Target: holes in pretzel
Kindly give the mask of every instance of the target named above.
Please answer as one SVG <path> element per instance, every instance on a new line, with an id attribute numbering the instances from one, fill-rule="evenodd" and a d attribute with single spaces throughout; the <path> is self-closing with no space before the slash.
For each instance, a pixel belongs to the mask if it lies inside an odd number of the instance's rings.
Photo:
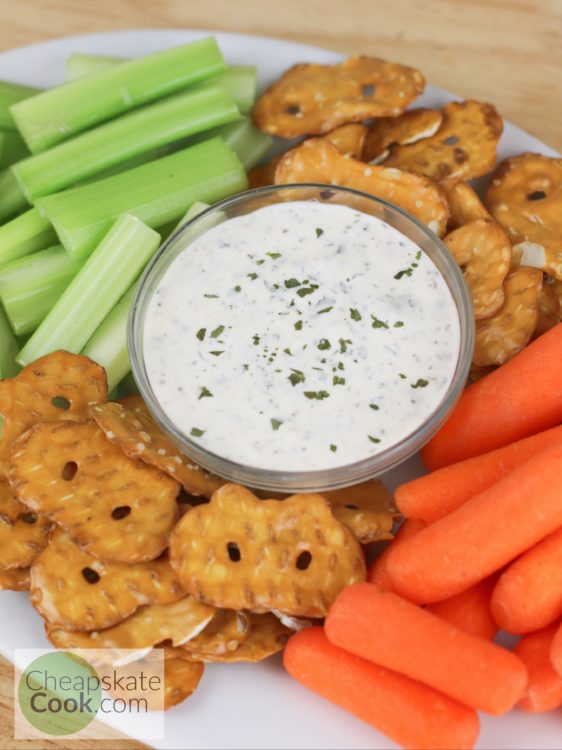
<path id="1" fill-rule="evenodd" d="M 84 567 L 81 572 L 86 582 L 92 585 L 98 583 L 100 579 L 100 575 L 96 571 L 89 567 Z"/>
<path id="2" fill-rule="evenodd" d="M 241 553 L 237 543 L 235 542 L 228 542 L 226 546 L 227 553 L 229 557 L 230 561 L 237 563 L 241 560 Z"/>
<path id="3" fill-rule="evenodd" d="M 61 473 L 61 478 L 65 481 L 69 481 L 73 480 L 77 472 L 78 468 L 77 462 L 72 461 L 68 461 L 63 467 Z"/>
<path id="4" fill-rule="evenodd" d="M 66 398 L 62 396 L 56 396 L 51 399 L 51 403 L 54 407 L 59 409 L 65 411 L 69 409 L 71 405 L 70 401 Z"/>
<path id="5" fill-rule="evenodd" d="M 300 113 L 300 107 L 297 105 L 288 105 L 286 109 L 286 113 L 290 115 L 296 115 Z"/>
<path id="6" fill-rule="evenodd" d="M 352 510 L 359 510 L 359 508 L 357 505 L 349 503 L 351 504 L 345 504 L 345 508 Z"/>
<path id="7" fill-rule="evenodd" d="M 33 513 L 29 512 L 24 512 L 18 515 L 18 519 L 24 523 L 29 524 L 35 524 L 37 521 L 37 515 Z"/>
<path id="8" fill-rule="evenodd" d="M 528 194 L 527 196 L 527 200 L 532 201 L 537 201 L 546 198 L 546 194 L 544 191 L 538 190 L 539 191 L 534 191 Z"/>
<path id="9" fill-rule="evenodd" d="M 458 136 L 454 135 L 453 135 L 443 139 L 442 143 L 445 145 L 454 145 L 458 144 L 459 140 Z"/>
<path id="10" fill-rule="evenodd" d="M 377 87 L 373 84 L 366 84 L 362 86 L 362 91 L 361 89 L 362 96 L 367 97 L 371 97 L 375 94 L 376 88 Z"/>
<path id="11" fill-rule="evenodd" d="M 111 513 L 111 517 L 115 520 L 121 520 L 127 517 L 131 512 L 131 507 L 127 505 L 119 506 L 113 509 Z"/>
<path id="12" fill-rule="evenodd" d="M 304 571 L 308 569 L 312 561 L 312 556 L 310 552 L 305 550 L 300 553 L 297 558 L 295 563 L 297 570 Z"/>

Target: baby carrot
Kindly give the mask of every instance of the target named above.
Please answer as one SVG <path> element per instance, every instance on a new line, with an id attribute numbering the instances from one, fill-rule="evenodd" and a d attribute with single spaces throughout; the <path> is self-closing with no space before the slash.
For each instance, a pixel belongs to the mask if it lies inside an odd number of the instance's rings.
<path id="1" fill-rule="evenodd" d="M 551 446 L 477 496 L 395 548 L 391 546 L 387 561 L 388 572 L 395 590 L 406 598 L 417 603 L 433 603 L 454 596 L 487 577 L 504 566 L 562 525 L 562 446 Z"/>
<path id="2" fill-rule="evenodd" d="M 520 659 L 510 652 L 491 642 L 468 634 L 425 610 L 391 592 L 384 592 L 367 583 L 351 585 L 342 591 L 330 609 L 325 625 L 326 635 L 333 644 L 373 662 L 423 683 L 468 706 L 498 716 L 509 711 L 522 696 L 527 680 L 526 668 Z"/>
<path id="3" fill-rule="evenodd" d="M 413 750 L 460 750 L 474 748 L 479 732 L 479 720 L 475 711 L 415 681 L 371 663 L 332 645 L 328 640 L 322 628 L 317 627 L 304 630 L 292 637 L 285 648 L 284 665 L 291 676 L 310 689 L 366 722 L 403 747 Z"/>
<path id="4" fill-rule="evenodd" d="M 477 382 L 466 388 L 451 416 L 442 428 L 429 442 L 422 451 L 422 456 L 427 467 L 432 470 L 490 451 L 562 423 L 562 368 L 560 364 L 562 356 L 562 323 L 536 339 L 536 340 L 505 364 Z"/>
<path id="5" fill-rule="evenodd" d="M 491 595 L 497 579 L 495 575 L 478 583 L 464 591 L 446 600 L 428 606 L 427 610 L 441 619 L 472 635 L 489 640 L 493 640 L 498 632 L 498 627 L 492 616 L 490 605 Z"/>
<path id="6" fill-rule="evenodd" d="M 549 653 L 554 636 L 558 627 L 558 622 L 548 627 L 527 635 L 520 640 L 515 649 L 515 653 L 520 657 L 527 667 L 529 678 L 527 687 L 523 697 L 518 703 L 518 707 L 533 713 L 539 713 L 552 710 L 562 705 L 562 677 L 556 672 L 551 663 Z"/>
<path id="7" fill-rule="evenodd" d="M 517 467 L 534 456 L 549 445 L 562 444 L 562 425 L 553 428 L 481 455 L 439 469 L 434 472 L 408 482 L 398 487 L 395 493 L 395 499 L 398 507 L 402 514 L 409 518 L 421 518 L 427 523 L 432 523 L 460 506 L 470 498 L 486 489 Z"/>
<path id="8" fill-rule="evenodd" d="M 407 539 L 413 536 L 426 526 L 424 522 L 412 519 L 406 519 L 399 528 L 394 539 L 373 562 L 368 570 L 367 580 L 385 590 L 393 590 L 387 570 L 387 560 L 390 550 L 391 544 L 393 548 L 402 543 Z"/>
<path id="9" fill-rule="evenodd" d="M 562 616 L 562 527 L 530 549 L 510 565 L 500 578 L 493 592 L 491 600 L 491 609 L 495 620 L 501 628 L 511 633 L 529 633 L 545 627 Z"/>

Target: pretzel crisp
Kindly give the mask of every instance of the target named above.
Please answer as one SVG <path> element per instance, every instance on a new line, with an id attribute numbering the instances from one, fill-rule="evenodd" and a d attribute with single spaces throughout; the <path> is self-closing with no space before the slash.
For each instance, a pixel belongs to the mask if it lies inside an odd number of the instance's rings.
<path id="1" fill-rule="evenodd" d="M 491 179 L 485 201 L 491 213 L 501 225 L 505 227 L 514 246 L 514 262 L 524 266 L 533 266 L 541 269 L 557 279 L 562 281 L 562 160 L 532 153 L 524 153 L 501 163 Z"/>
<path id="2" fill-rule="evenodd" d="M 277 617 L 270 613 L 261 614 L 249 613 L 250 625 L 248 637 L 241 643 L 237 649 L 221 652 L 200 654 L 191 652 L 191 643 L 189 642 L 183 647 L 189 659 L 200 660 L 204 662 L 236 663 L 245 662 L 258 662 L 270 657 L 283 649 L 293 631 L 283 625 Z"/>
<path id="3" fill-rule="evenodd" d="M 542 272 L 537 269 L 521 267 L 513 270 L 508 274 L 504 284 L 505 300 L 503 305 L 495 315 L 487 319 L 477 321 L 473 364 L 479 367 L 491 365 L 502 365 L 526 346 L 536 328 L 538 317 L 538 298 L 542 285 Z"/>
<path id="4" fill-rule="evenodd" d="M 532 337 L 536 338 L 546 332 L 558 324 L 562 319 L 562 283 L 544 274 L 543 283 L 538 298 L 538 318 L 536 327 Z"/>
<path id="5" fill-rule="evenodd" d="M 334 518 L 325 499 L 319 495 L 295 495 L 285 501 L 260 500 L 248 490 L 236 484 L 227 484 L 214 494 L 209 504 L 196 507 L 185 514 L 174 530 L 170 542 L 170 560 L 187 592 L 218 608 L 264 612 L 275 609 L 286 614 L 308 617 L 323 617 L 339 592 L 347 585 L 365 579 L 365 563 L 361 548 L 349 530 Z"/>
<path id="6" fill-rule="evenodd" d="M 396 117 L 377 118 L 369 127 L 363 154 L 364 161 L 376 163 L 385 159 L 389 154 L 389 146 L 396 144 L 405 145 L 415 143 L 419 140 L 433 136 L 439 128 L 442 122 L 443 116 L 441 112 L 437 110 L 420 108 L 407 111 Z"/>
<path id="7" fill-rule="evenodd" d="M 238 612 L 231 610 L 216 610 L 212 619 L 201 632 L 186 643 L 185 647 L 193 655 L 218 655 L 237 650 L 243 644 L 250 634 L 251 628 L 249 615 L 243 612 Z"/>
<path id="8" fill-rule="evenodd" d="M 323 134 L 343 124 L 362 121 L 368 118 L 399 115 L 425 88 L 425 79 L 419 71 L 405 66 L 370 57 L 353 57 L 340 64 L 325 66 L 317 64 L 301 64 L 293 66 L 260 97 L 253 108 L 253 119 L 257 127 L 269 134 L 289 138 L 310 134 Z"/>
<path id="9" fill-rule="evenodd" d="M 376 196 L 395 204 L 409 212 L 440 236 L 445 233 L 449 210 L 444 193 L 433 181 L 421 176 L 385 166 L 370 165 L 352 158 L 343 157 L 334 146 L 323 139 L 314 138 L 308 140 L 284 155 L 277 167 L 275 177 L 276 184 L 284 184 L 304 182 L 313 182 L 353 188 Z"/>
<path id="10" fill-rule="evenodd" d="M 492 218 L 474 189 L 468 183 L 457 179 L 445 179 L 439 183 L 445 192 L 449 206 L 450 211 L 450 215 L 448 223 L 448 230 L 451 231 L 478 219 L 483 219 Z"/>
<path id="11" fill-rule="evenodd" d="M 110 627 L 130 616 L 142 605 L 171 603 L 186 596 L 166 557 L 132 566 L 116 563 L 103 563 L 81 551 L 62 529 L 56 529 L 49 544 L 34 562 L 31 568 L 31 603 L 48 623 L 67 629 L 92 631 Z"/>
<path id="12" fill-rule="evenodd" d="M 366 544 L 380 540 L 393 538 L 391 532 L 394 514 L 389 510 L 393 505 L 391 494 L 380 481 L 372 480 L 357 486 L 324 493 L 324 497 L 328 500 L 335 517 L 349 529 L 361 544 Z"/>
<path id="13" fill-rule="evenodd" d="M 410 145 L 398 145 L 391 148 L 389 157 L 384 161 L 384 165 L 410 170 L 438 180 L 453 178 L 471 179 L 486 174 L 495 166 L 497 145 L 503 129 L 502 119 L 492 105 L 470 100 L 460 102 L 451 102 L 443 107 L 443 123 L 434 136 L 420 140 Z"/>
<path id="14" fill-rule="evenodd" d="M 17 568 L 28 568 L 37 556 L 47 545 L 52 524 L 45 518 L 34 513 L 14 498 L 12 491 L 7 481 L 0 479 L 0 570 L 9 570 Z"/>
<path id="15" fill-rule="evenodd" d="M 87 552 L 103 560 L 131 563 L 155 558 L 167 547 L 169 535 L 178 516 L 176 498 L 179 488 L 175 481 L 158 470 L 141 462 L 130 459 L 119 448 L 108 441 L 95 421 L 85 423 L 63 422 L 37 424 L 13 443 L 10 467 L 10 480 L 17 498 L 33 511 L 44 514 L 67 530 L 73 540 Z"/>
<path id="16" fill-rule="evenodd" d="M 129 409 L 121 404 L 111 402 L 92 406 L 90 413 L 104 432 L 109 441 L 119 446 L 124 453 L 131 458 L 139 459 L 145 463 L 155 467 L 179 481 L 190 495 L 210 497 L 214 491 L 224 483 L 222 479 L 206 472 L 191 459 L 182 454 L 172 442 L 160 429 L 144 405 Z"/>
<path id="17" fill-rule="evenodd" d="M 37 423 L 43 421 L 82 421 L 87 418 L 87 408 L 92 403 L 107 400 L 107 379 L 104 369 L 88 358 L 62 351 L 58 351 L 40 358 L 27 366 L 15 377 L 0 382 L 0 413 L 3 418 L 3 427 L 0 439 L 0 464 L 7 464 L 11 443 L 24 432 Z"/>
<path id="18" fill-rule="evenodd" d="M 0 570 L 0 590 L 28 591 L 30 587 L 30 572 L 29 568 L 21 568 L 23 569 Z"/>
<path id="19" fill-rule="evenodd" d="M 67 630 L 50 625 L 46 627 L 47 636 L 53 645 L 62 650 L 85 649 L 102 649 L 103 660 L 112 664 L 120 666 L 145 657 L 158 643 L 169 642 L 175 647 L 186 643 L 200 632 L 212 619 L 215 613 L 213 608 L 198 601 L 192 597 L 187 596 L 174 603 L 144 606 L 126 619 L 109 628 L 99 631 L 87 632 Z"/>
<path id="20" fill-rule="evenodd" d="M 470 222 L 454 230 L 444 238 L 444 243 L 463 269 L 464 277 L 472 297 L 475 319 L 480 320 L 491 317 L 501 308 L 504 302 L 504 294 L 503 283 L 509 271 L 511 263 L 511 245 L 505 231 L 492 219 L 483 218 Z"/>

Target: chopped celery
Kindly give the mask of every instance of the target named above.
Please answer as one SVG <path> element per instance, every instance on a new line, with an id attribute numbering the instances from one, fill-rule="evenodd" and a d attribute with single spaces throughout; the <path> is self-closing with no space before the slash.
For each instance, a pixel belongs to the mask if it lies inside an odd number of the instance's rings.
<path id="1" fill-rule="evenodd" d="M 24 366 L 46 353 L 61 349 L 78 354 L 106 316 L 139 275 L 160 244 L 160 235 L 134 216 L 126 214 L 118 218 L 44 320 L 17 356 L 17 361 Z"/>
<path id="2" fill-rule="evenodd" d="M 25 159 L 12 168 L 30 202 L 42 195 L 51 194 L 87 178 L 122 161 L 196 133 L 239 119 L 239 111 L 231 97 L 219 86 L 205 86 L 165 99 L 94 128 L 52 148 L 45 152 Z"/>
<path id="3" fill-rule="evenodd" d="M 208 203 L 197 201 L 189 208 L 185 214 L 180 220 L 175 227 L 172 233 L 173 235 L 178 231 L 190 221 L 201 213 L 206 210 L 210 207 Z"/>
<path id="4" fill-rule="evenodd" d="M 245 118 L 216 128 L 204 134 L 199 134 L 190 139 L 190 143 L 198 143 L 202 140 L 215 136 L 220 136 L 224 141 L 236 154 L 243 165 L 245 170 L 249 171 L 261 161 L 273 144 L 273 139 L 268 135 L 257 129 L 249 118 Z"/>
<path id="5" fill-rule="evenodd" d="M 136 285 L 133 285 L 129 290 L 110 312 L 99 326 L 82 351 L 82 353 L 105 368 L 110 391 L 119 384 L 131 369 L 127 346 L 127 320 Z"/>
<path id="6" fill-rule="evenodd" d="M 18 342 L 5 314 L 4 310 L 0 307 L 0 378 L 5 378 L 12 377 L 17 374 L 20 368 L 16 361 L 16 357 L 19 347 Z"/>
<path id="7" fill-rule="evenodd" d="M 0 172 L 0 222 L 9 218 L 28 205 L 27 200 L 12 170 L 7 169 Z"/>
<path id="8" fill-rule="evenodd" d="M 33 208 L 18 216 L 0 227 L 0 267 L 7 263 L 57 243 L 56 233 L 48 220 L 40 215 L 38 210 Z"/>
<path id="9" fill-rule="evenodd" d="M 129 395 L 135 394 L 139 394 L 139 390 L 136 382 L 133 376 L 132 372 L 129 372 L 118 385 L 116 389 L 114 389 L 114 393 L 116 393 L 116 398 L 123 398 Z M 115 400 L 109 398 L 107 400 Z"/>
<path id="10" fill-rule="evenodd" d="M 72 53 L 66 58 L 65 69 L 65 79 L 67 83 L 93 74 L 105 70 L 110 69 L 126 61 L 125 58 L 79 53 Z"/>
<path id="11" fill-rule="evenodd" d="M 8 130 L 16 130 L 16 125 L 9 108 L 16 103 L 39 93 L 40 89 L 25 85 L 0 81 L 0 128 Z"/>
<path id="12" fill-rule="evenodd" d="M 2 147 L 0 155 L 0 169 L 9 166 L 20 160 L 29 156 L 29 151 L 22 137 L 15 131 L 6 131 L 2 133 Z"/>
<path id="13" fill-rule="evenodd" d="M 83 261 L 71 258 L 62 246 L 58 245 L 17 260 L 0 268 L 0 298 L 14 332 L 18 335 L 32 333 L 39 325 L 61 296 L 68 285 L 83 265 Z"/>
<path id="14" fill-rule="evenodd" d="M 213 138 L 158 160 L 104 179 L 56 194 L 37 199 L 36 204 L 42 215 L 51 222 L 62 243 L 70 254 L 76 257 L 87 256 L 103 236 L 117 216 L 124 212 L 133 214 L 155 229 L 173 221 L 177 221 L 192 203 L 198 200 L 213 202 L 244 189 L 247 184 L 246 175 L 237 157 L 220 138 Z"/>
<path id="15" fill-rule="evenodd" d="M 41 93 L 13 105 L 10 110 L 19 129 L 32 153 L 38 153 L 95 125 L 142 105 L 146 104 L 224 71 L 226 67 L 221 53 L 214 39 L 210 37 L 127 62 Z"/>

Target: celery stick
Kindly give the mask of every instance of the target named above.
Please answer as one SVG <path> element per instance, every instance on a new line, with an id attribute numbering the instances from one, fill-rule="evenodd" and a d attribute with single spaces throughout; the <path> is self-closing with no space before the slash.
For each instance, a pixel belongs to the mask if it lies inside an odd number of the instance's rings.
<path id="1" fill-rule="evenodd" d="M 12 170 L 7 169 L 0 172 L 0 222 L 9 218 L 28 205 L 27 200 Z"/>
<path id="2" fill-rule="evenodd" d="M 160 243 L 160 235 L 134 216 L 126 214 L 118 218 L 44 320 L 17 356 L 17 361 L 24 365 L 47 353 L 60 349 L 79 353 L 109 312 L 137 278 Z"/>
<path id="3" fill-rule="evenodd" d="M 132 372 L 129 372 L 118 385 L 114 392 L 116 394 L 116 398 L 122 398 L 132 394 L 140 394 L 138 387 L 134 378 Z M 108 400 L 116 400 L 114 399 L 110 399 L 108 396 Z"/>
<path id="4" fill-rule="evenodd" d="M 134 284 L 113 309 L 109 313 L 99 326 L 82 351 L 82 353 L 105 368 L 108 380 L 110 391 L 119 384 L 131 369 L 128 353 L 127 342 L 127 319 L 136 287 Z"/>
<path id="5" fill-rule="evenodd" d="M 40 89 L 30 86 L 2 81 L 0 81 L 0 128 L 10 130 L 16 130 L 16 125 L 9 108 L 16 103 L 39 93 Z"/>
<path id="6" fill-rule="evenodd" d="M 49 220 L 41 216 L 38 210 L 34 208 L 29 210 L 0 227 L 0 267 L 7 263 L 57 243 L 57 236 Z"/>
<path id="7" fill-rule="evenodd" d="M 211 203 L 245 189 L 247 182 L 243 168 L 236 156 L 219 138 L 214 138 L 158 160 L 99 181 L 37 199 L 36 204 L 44 218 L 50 221 L 67 251 L 75 257 L 87 256 L 103 236 L 117 216 L 122 213 L 132 213 L 154 229 L 173 221 L 177 221 L 192 203 L 199 200 Z"/>
<path id="8" fill-rule="evenodd" d="M 101 71 L 113 68 L 117 65 L 126 62 L 126 58 L 114 57 L 80 53 L 72 53 L 66 58 L 65 69 L 65 81 L 70 82 L 93 74 Z"/>
<path id="9" fill-rule="evenodd" d="M 29 156 L 29 151 L 21 135 L 15 131 L 4 131 L 2 134 L 2 147 L 0 155 L 0 168 L 4 168 Z"/>
<path id="10" fill-rule="evenodd" d="M 206 133 L 197 135 L 190 139 L 190 143 L 198 143 L 205 139 L 215 136 L 220 136 L 224 141 L 236 154 L 243 165 L 245 170 L 249 171 L 261 161 L 273 144 L 272 138 L 255 127 L 249 118 L 245 118 L 216 128 Z"/>
<path id="11" fill-rule="evenodd" d="M 231 97 L 219 86 L 207 86 L 173 96 L 128 114 L 81 134 L 42 153 L 23 160 L 12 168 L 30 202 L 43 195 L 51 194 L 87 178 L 122 161 L 185 137 L 240 118 L 239 112 Z"/>
<path id="12" fill-rule="evenodd" d="M 83 265 L 83 261 L 71 258 L 61 245 L 57 245 L 12 262 L 0 268 L 0 298 L 14 331 L 18 335 L 30 334 L 35 330 L 58 300 L 68 285 Z"/>
<path id="13" fill-rule="evenodd" d="M 220 51 L 214 39 L 209 37 L 194 42 L 123 63 L 115 67 L 43 92 L 12 106 L 10 111 L 31 152 L 38 153 L 95 125 L 142 105 L 146 104 L 224 71 L 226 67 Z"/>
<path id="14" fill-rule="evenodd" d="M 20 368 L 16 361 L 16 356 L 19 348 L 19 344 L 9 323 L 4 311 L 0 306 L 0 378 L 6 378 L 15 376 L 18 372 Z"/>

